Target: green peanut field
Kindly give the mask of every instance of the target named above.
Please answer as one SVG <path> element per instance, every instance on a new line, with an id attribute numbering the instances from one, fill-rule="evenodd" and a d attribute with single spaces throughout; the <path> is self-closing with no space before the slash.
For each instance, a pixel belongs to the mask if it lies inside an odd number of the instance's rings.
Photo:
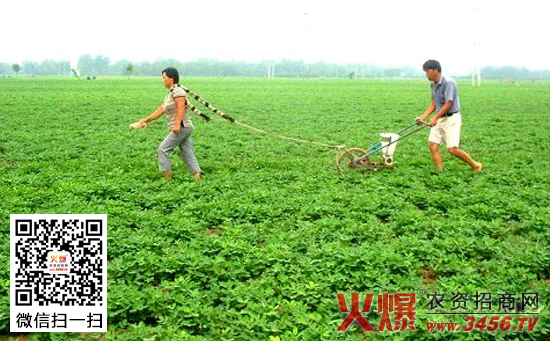
<path id="1" fill-rule="evenodd" d="M 157 169 L 157 147 L 167 133 L 164 116 L 143 130 L 129 130 L 129 124 L 147 116 L 161 104 L 166 92 L 159 78 L 77 80 L 66 78 L 0 78 L 0 288 L 0 338 L 11 340 L 398 340 L 548 340 L 550 328 L 550 82 L 486 82 L 475 88 L 466 80 L 458 80 L 463 119 L 461 147 L 485 166 L 478 175 L 443 149 L 444 171 L 434 172 L 427 142 L 427 128 L 398 143 L 393 170 L 335 172 L 338 150 L 286 140 L 252 131 L 219 117 L 194 100 L 190 101 L 213 119 L 209 123 L 192 113 L 195 151 L 204 173 L 203 180 L 195 184 L 176 151 L 172 152 L 173 180 L 167 184 Z M 380 141 L 379 133 L 396 131 L 412 123 L 430 104 L 429 81 L 421 80 L 182 78 L 181 83 L 239 122 L 280 135 L 328 144 L 367 148 Z M 9 334 L 9 254 L 10 214 L 108 214 L 108 333 Z M 523 293 L 538 293 L 539 308 L 526 310 L 539 320 L 533 331 L 427 332 L 427 322 L 457 322 L 465 326 L 464 315 L 428 315 L 428 294 L 445 294 L 445 311 L 451 311 L 451 299 L 455 293 L 468 293 L 468 311 L 475 311 L 475 293 L 493 293 L 493 313 L 498 311 L 498 294 L 510 293 L 519 299 Z M 416 331 L 364 333 L 356 324 L 344 332 L 335 331 L 347 315 L 340 311 L 336 294 L 344 293 L 349 306 L 352 292 L 359 292 L 361 308 L 365 294 L 404 293 L 416 293 Z M 381 316 L 374 302 L 371 311 L 363 315 L 377 329 Z"/>

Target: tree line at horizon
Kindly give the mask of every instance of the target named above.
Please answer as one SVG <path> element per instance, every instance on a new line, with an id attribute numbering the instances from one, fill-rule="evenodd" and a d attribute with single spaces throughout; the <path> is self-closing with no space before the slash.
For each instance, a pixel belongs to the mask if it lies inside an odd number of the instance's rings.
<path id="1" fill-rule="evenodd" d="M 404 66 L 392 68 L 386 68 L 371 64 L 340 64 L 323 62 L 307 63 L 294 60 L 284 60 L 275 63 L 267 61 L 254 63 L 238 61 L 222 61 L 214 59 L 201 59 L 193 61 L 183 62 L 173 59 L 165 59 L 152 62 L 133 62 L 126 60 L 122 60 L 112 63 L 109 58 L 101 55 L 93 56 L 88 54 L 80 57 L 77 64 L 77 68 L 80 74 L 85 77 L 104 76 L 158 76 L 161 70 L 168 66 L 177 67 L 182 76 L 239 77 L 267 77 L 269 65 L 274 65 L 274 77 L 288 77 L 303 78 L 316 77 L 339 78 L 424 78 L 424 72 L 419 68 L 411 66 Z M 44 60 L 39 62 L 27 61 L 12 64 L 0 62 L 0 76 L 72 76 L 73 72 L 69 60 Z M 530 70 L 524 67 L 510 66 L 487 66 L 481 69 L 483 79 L 543 80 L 550 80 L 550 70 Z"/>

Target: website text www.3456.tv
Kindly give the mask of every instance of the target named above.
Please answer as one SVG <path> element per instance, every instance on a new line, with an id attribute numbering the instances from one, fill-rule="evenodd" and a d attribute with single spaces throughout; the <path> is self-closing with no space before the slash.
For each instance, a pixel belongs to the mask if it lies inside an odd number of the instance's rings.
<path id="1" fill-rule="evenodd" d="M 490 293 L 480 293 L 470 296 L 466 293 L 452 293 L 452 298 L 445 303 L 445 295 L 436 293 L 426 295 L 428 302 L 424 307 L 427 311 L 426 316 L 451 316 L 456 315 L 463 316 L 463 323 L 453 322 L 426 322 L 426 330 L 430 332 L 457 331 L 468 332 L 474 330 L 482 332 L 508 331 L 531 332 L 535 329 L 539 320 L 539 311 L 539 293 L 522 293 L 521 296 L 509 293 L 499 294 L 494 296 Z M 351 324 L 357 324 L 366 332 L 383 331 L 416 331 L 417 297 L 416 293 L 398 293 L 392 294 L 384 293 L 377 296 L 377 312 L 382 314 L 377 329 L 362 314 L 370 313 L 373 302 L 374 294 L 366 294 L 361 309 L 359 309 L 359 293 L 351 293 L 351 305 L 349 310 L 344 294 L 337 294 L 338 302 L 341 313 L 347 314 L 337 330 L 342 332 L 347 330 Z M 498 302 L 498 312 L 493 312 L 493 306 L 497 306 Z M 471 297 L 473 304 L 469 305 Z M 536 312 L 527 312 L 532 310 Z"/>

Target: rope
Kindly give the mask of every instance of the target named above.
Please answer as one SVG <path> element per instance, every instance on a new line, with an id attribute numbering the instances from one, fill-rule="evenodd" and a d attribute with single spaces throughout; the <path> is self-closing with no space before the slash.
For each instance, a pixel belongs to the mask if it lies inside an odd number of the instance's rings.
<path id="1" fill-rule="evenodd" d="M 204 105 L 213 112 L 226 119 L 232 122 L 234 122 L 234 118 L 233 118 L 228 115 L 224 113 L 207 102 L 199 96 L 194 93 L 182 85 L 178 84 L 176 85 L 180 87 L 193 98 L 199 102 Z"/>
<path id="2" fill-rule="evenodd" d="M 199 102 L 204 105 L 214 113 L 228 120 L 233 123 L 237 124 L 245 128 L 253 131 L 285 140 L 314 145 L 327 148 L 340 150 L 346 147 L 342 145 L 331 145 L 323 143 L 284 136 L 276 133 L 270 132 L 257 128 L 251 126 L 238 121 L 216 108 L 205 100 L 187 88 L 180 84 L 176 85 L 180 87 L 193 98 Z M 195 108 L 195 107 L 190 107 L 194 112 L 198 112 L 200 116 L 204 118 L 202 113 Z M 197 110 L 196 111 L 192 109 L 194 108 Z"/>
<path id="3" fill-rule="evenodd" d="M 197 108 L 194 106 L 190 104 L 189 105 L 189 109 L 198 115 L 202 118 L 207 122 L 211 119 L 210 117 L 203 113 Z"/>
<path id="4" fill-rule="evenodd" d="M 333 149 L 344 149 L 345 147 L 341 145 L 330 145 L 318 142 L 305 140 L 281 135 L 272 132 L 268 132 L 251 126 L 235 120 L 234 123 L 239 125 L 247 129 L 260 133 L 267 135 L 269 135 L 280 139 L 293 141 L 296 142 L 310 144 L 328 148 Z"/>

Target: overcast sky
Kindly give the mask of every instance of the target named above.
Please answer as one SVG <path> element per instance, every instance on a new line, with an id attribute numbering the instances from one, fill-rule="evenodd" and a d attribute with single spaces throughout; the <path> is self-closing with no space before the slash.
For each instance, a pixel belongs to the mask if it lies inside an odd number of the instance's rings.
<path id="1" fill-rule="evenodd" d="M 20 63 L 24 60 L 39 61 L 46 59 L 77 61 L 81 54 L 105 55 L 113 62 L 124 59 L 136 62 L 168 58 L 187 61 L 203 58 L 213 58 L 221 60 L 257 61 L 290 59 L 310 62 L 321 61 L 344 63 L 371 63 L 387 67 L 407 65 L 420 66 L 427 58 L 439 59 L 445 69 L 453 73 L 467 73 L 475 64 L 500 66 L 504 65 L 523 66 L 533 69 L 550 69 L 550 55 L 548 44 L 550 1 L 525 0 L 521 1 L 427 0 L 339 0 L 335 1 L 293 0 L 265 1 L 256 0 L 138 1 L 98 0 L 91 1 L 65 0 L 31 0 L 21 1 L 7 0 L 0 3 L 0 62 Z"/>

